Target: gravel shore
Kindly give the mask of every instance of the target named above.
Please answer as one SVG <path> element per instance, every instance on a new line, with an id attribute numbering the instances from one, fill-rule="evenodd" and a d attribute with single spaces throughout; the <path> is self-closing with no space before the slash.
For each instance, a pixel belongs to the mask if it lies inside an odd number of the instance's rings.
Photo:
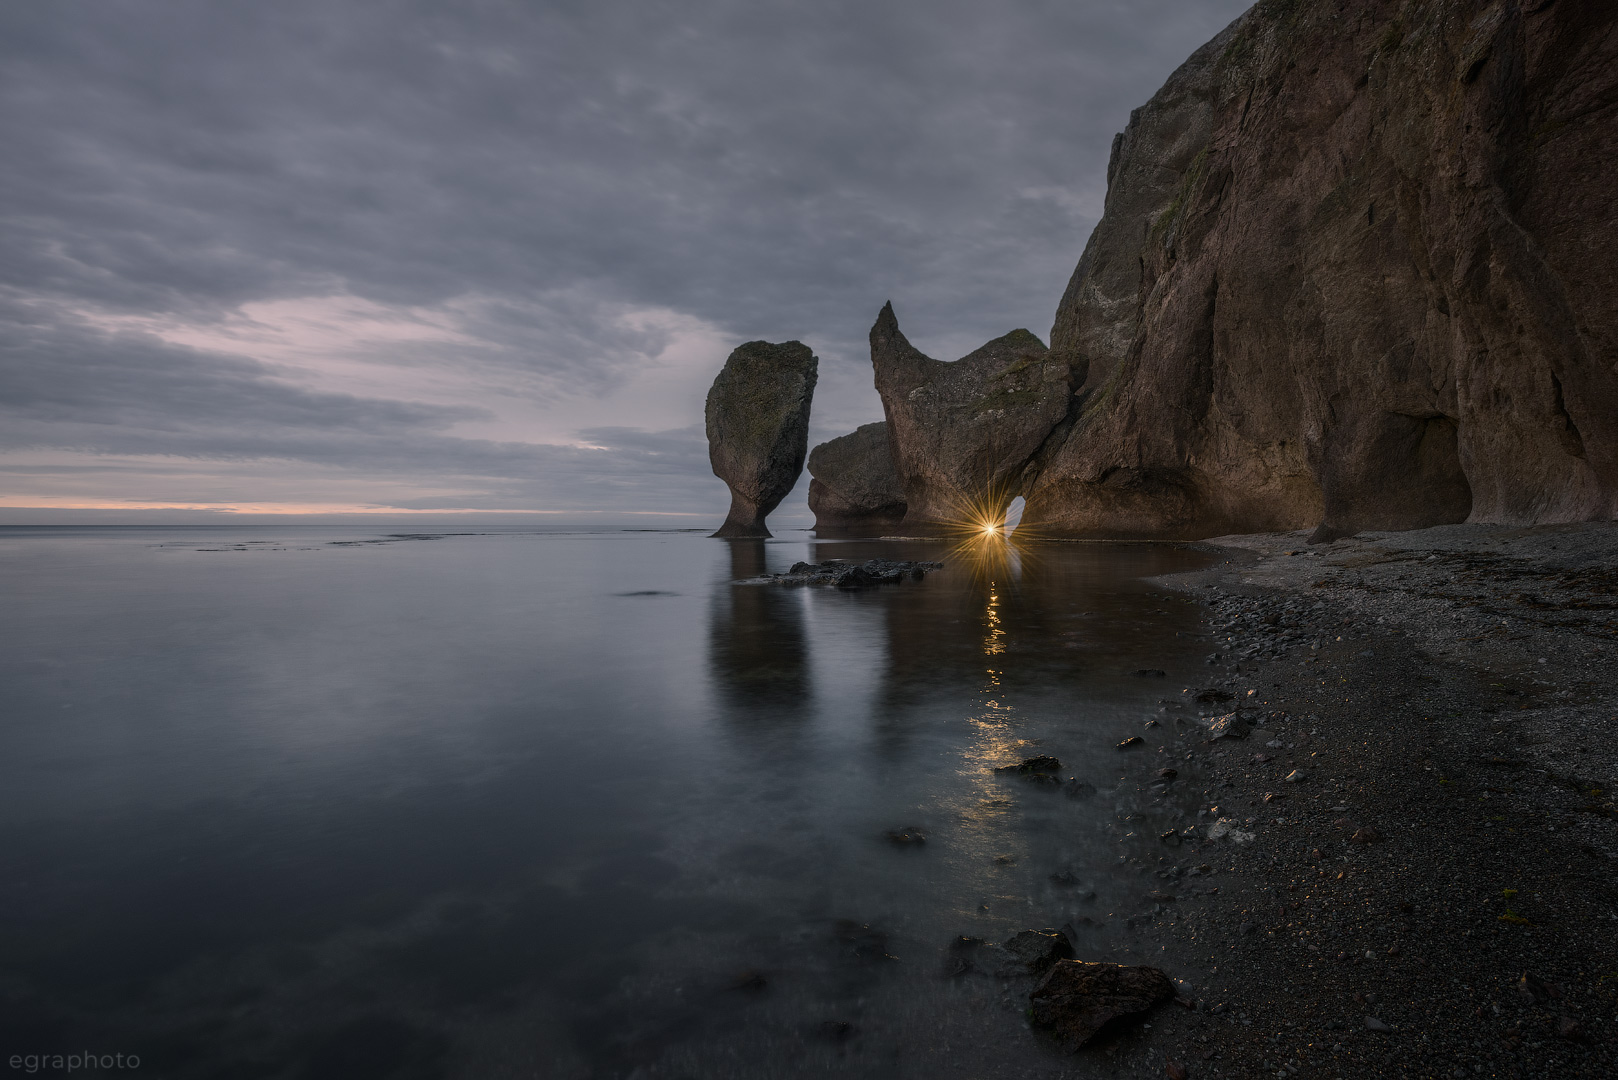
<path id="1" fill-rule="evenodd" d="M 1130 766 L 1143 816 L 1161 833 L 1161 854 L 1140 859 L 1156 901 L 1131 919 L 1132 953 L 1182 979 L 1181 1004 L 1086 1054 L 1110 1054 L 1115 1073 L 1203 1077 L 1618 1077 L 1618 551 L 1618 525 L 1602 523 L 1523 529 L 1468 525 L 1355 537 L 1311 548 L 1302 534 L 1228 537 L 1209 542 L 1225 559 L 1206 571 L 1160 579 L 1210 607 L 1213 628 L 1208 682 L 1166 699 L 1167 731 L 1158 754 L 1138 754 Z"/>

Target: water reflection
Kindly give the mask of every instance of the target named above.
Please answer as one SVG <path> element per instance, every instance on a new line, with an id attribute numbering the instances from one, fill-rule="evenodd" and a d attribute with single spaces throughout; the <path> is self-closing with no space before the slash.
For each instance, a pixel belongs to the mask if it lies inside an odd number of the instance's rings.
<path id="1" fill-rule="evenodd" d="M 994 980 L 938 977 L 947 942 L 1119 914 L 1086 953 L 1129 948 L 1118 922 L 1143 899 L 1131 857 L 1155 863 L 1168 803 L 1125 807 L 1116 741 L 1139 726 L 1157 695 L 1206 669 L 1179 631 L 1197 626 L 1195 609 L 1137 581 L 1205 558 L 1168 547 L 867 542 L 795 544 L 651 536 L 467 537 L 438 543 L 287 550 L 282 558 L 181 551 L 41 552 L 1 598 L 13 615 L 0 662 L 7 714 L 0 777 L 12 817 L 0 834 L 0 943 L 8 1000 L 0 1041 L 115 1046 L 151 1057 L 150 1072 L 183 1080 L 244 1075 L 323 1077 L 374 1075 L 614 1077 L 994 1076 L 1055 1074 L 1072 1066 L 1045 1058 Z M 926 580 L 851 592 L 733 584 L 802 559 L 943 559 Z M 1107 794 L 1085 801 L 993 770 L 1038 752 Z M 925 845 L 895 845 L 885 834 L 916 825 Z M 1170 671 L 1167 684 L 1128 675 L 1147 666 Z M 154 640 L 152 625 L 186 629 Z"/>
<path id="2" fill-rule="evenodd" d="M 767 574 L 770 548 L 762 539 L 728 540 L 730 582 L 716 584 L 711 601 L 709 657 L 713 679 L 720 700 L 733 720 L 750 723 L 801 719 L 813 705 L 804 617 L 803 591 L 735 583 Z"/>

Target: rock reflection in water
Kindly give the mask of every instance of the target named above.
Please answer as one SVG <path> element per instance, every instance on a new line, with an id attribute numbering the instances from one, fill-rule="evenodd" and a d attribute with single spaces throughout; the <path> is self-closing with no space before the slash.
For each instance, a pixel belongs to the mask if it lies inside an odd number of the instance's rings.
<path id="1" fill-rule="evenodd" d="M 736 585 L 737 581 L 761 577 L 768 572 L 768 547 L 762 539 L 728 540 L 730 584 L 717 584 L 711 602 L 709 659 L 718 696 L 733 720 L 747 723 L 802 718 L 812 704 L 802 592 L 750 585 Z"/>

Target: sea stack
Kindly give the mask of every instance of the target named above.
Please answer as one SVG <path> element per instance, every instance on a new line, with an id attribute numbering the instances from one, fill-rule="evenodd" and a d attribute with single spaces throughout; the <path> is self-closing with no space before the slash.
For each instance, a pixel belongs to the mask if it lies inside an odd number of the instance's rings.
<path id="1" fill-rule="evenodd" d="M 812 395 L 817 381 L 818 361 L 807 346 L 795 341 L 778 344 L 755 340 L 734 349 L 707 395 L 705 414 L 712 472 L 729 486 L 732 504 L 724 524 L 713 536 L 723 538 L 770 537 L 764 519 L 793 488 L 804 466 Z"/>
<path id="2" fill-rule="evenodd" d="M 1106 204 L 1057 312 L 1051 352 L 1074 370 L 1079 398 L 1075 423 L 1028 490 L 1024 522 L 1049 536 L 1183 539 L 1314 527 L 1319 541 L 1365 529 L 1396 530 L 1463 522 L 1528 524 L 1612 518 L 1618 508 L 1618 187 L 1610 175 L 1616 137 L 1611 104 L 1618 94 L 1618 23 L 1611 8 L 1593 4 L 1375 0 L 1351 4 L 1265 0 L 1193 55 L 1132 118 L 1112 146 Z"/>
<path id="3" fill-rule="evenodd" d="M 904 489 L 893 463 L 886 422 L 875 422 L 815 447 L 808 456 L 808 468 L 812 478 L 808 495 L 809 506 L 816 516 L 815 527 L 818 533 L 859 531 L 880 533 L 897 527 L 904 518 L 906 507 Z"/>
<path id="4" fill-rule="evenodd" d="M 1021 494 L 1026 472 L 1049 438 L 1067 420 L 1072 399 L 1068 365 L 1052 358 L 1041 340 L 1026 329 L 1017 329 L 952 363 L 935 360 L 915 349 L 900 331 L 891 303 L 885 305 L 869 335 L 876 386 L 884 407 L 894 464 L 903 486 L 906 509 L 902 527 L 908 532 L 923 533 L 998 519 L 1015 496 Z"/>

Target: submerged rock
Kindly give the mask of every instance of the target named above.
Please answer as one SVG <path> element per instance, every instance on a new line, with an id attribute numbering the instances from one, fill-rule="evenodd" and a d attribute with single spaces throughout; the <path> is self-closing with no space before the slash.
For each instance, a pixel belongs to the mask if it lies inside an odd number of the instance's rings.
<path id="1" fill-rule="evenodd" d="M 1047 929 L 1041 931 L 1029 930 L 1021 931 L 1003 943 L 982 945 L 975 959 L 977 969 L 997 977 L 1006 978 L 1024 975 L 1041 975 L 1058 961 L 1073 958 L 1073 949 L 1066 936 L 1059 931 Z"/>
<path id="2" fill-rule="evenodd" d="M 898 526 L 904 517 L 906 508 L 904 489 L 893 463 L 886 422 L 878 422 L 861 426 L 853 432 L 818 445 L 808 455 L 808 469 L 812 477 L 808 494 L 809 508 L 814 512 L 816 531 L 859 530 L 884 531 Z"/>
<path id="3" fill-rule="evenodd" d="M 891 304 L 885 305 L 869 335 L 876 386 L 884 405 L 894 466 L 903 486 L 905 508 L 902 529 L 929 533 L 943 526 L 999 518 L 1020 490 L 1024 472 L 1054 430 L 1067 419 L 1071 395 L 1066 364 L 1051 361 L 1044 344 L 1028 330 L 1018 329 L 951 363 L 937 361 L 916 350 L 900 332 Z"/>
<path id="4" fill-rule="evenodd" d="M 1021 763 L 998 767 L 994 771 L 1001 773 L 1015 773 L 1023 775 L 1060 773 L 1062 766 L 1061 761 L 1053 756 L 1047 755 L 1042 755 L 1024 759 Z"/>
<path id="5" fill-rule="evenodd" d="M 1175 995 L 1174 985 L 1167 975 L 1156 968 L 1085 962 L 1064 958 L 1054 963 L 1030 996 L 1031 1018 L 1036 1025 L 1050 1029 L 1067 1050 L 1076 1051 L 1110 1020 L 1143 1013 Z"/>
<path id="6" fill-rule="evenodd" d="M 713 473 L 728 484 L 733 499 L 726 520 L 714 537 L 770 537 L 764 519 L 793 488 L 804 466 L 812 395 L 816 384 L 818 361 L 807 346 L 795 341 L 778 344 L 755 340 L 735 348 L 712 386 L 706 399 L 705 420 Z"/>
<path id="7" fill-rule="evenodd" d="M 1317 527 L 1317 541 L 1368 529 L 1407 529 L 1465 521 L 1524 524 L 1612 518 L 1618 511 L 1618 287 L 1618 188 L 1610 178 L 1612 117 L 1592 104 L 1618 94 L 1618 43 L 1612 13 L 1577 4 L 1482 4 L 1472 0 L 1368 0 L 1350 7 L 1318 2 L 1259 4 L 1189 58 L 1113 141 L 1105 208 L 1062 299 L 1051 336 L 1051 360 L 1072 367 L 1080 399 L 1072 427 L 1027 491 L 1024 525 L 1048 536 L 1182 539 Z"/>

